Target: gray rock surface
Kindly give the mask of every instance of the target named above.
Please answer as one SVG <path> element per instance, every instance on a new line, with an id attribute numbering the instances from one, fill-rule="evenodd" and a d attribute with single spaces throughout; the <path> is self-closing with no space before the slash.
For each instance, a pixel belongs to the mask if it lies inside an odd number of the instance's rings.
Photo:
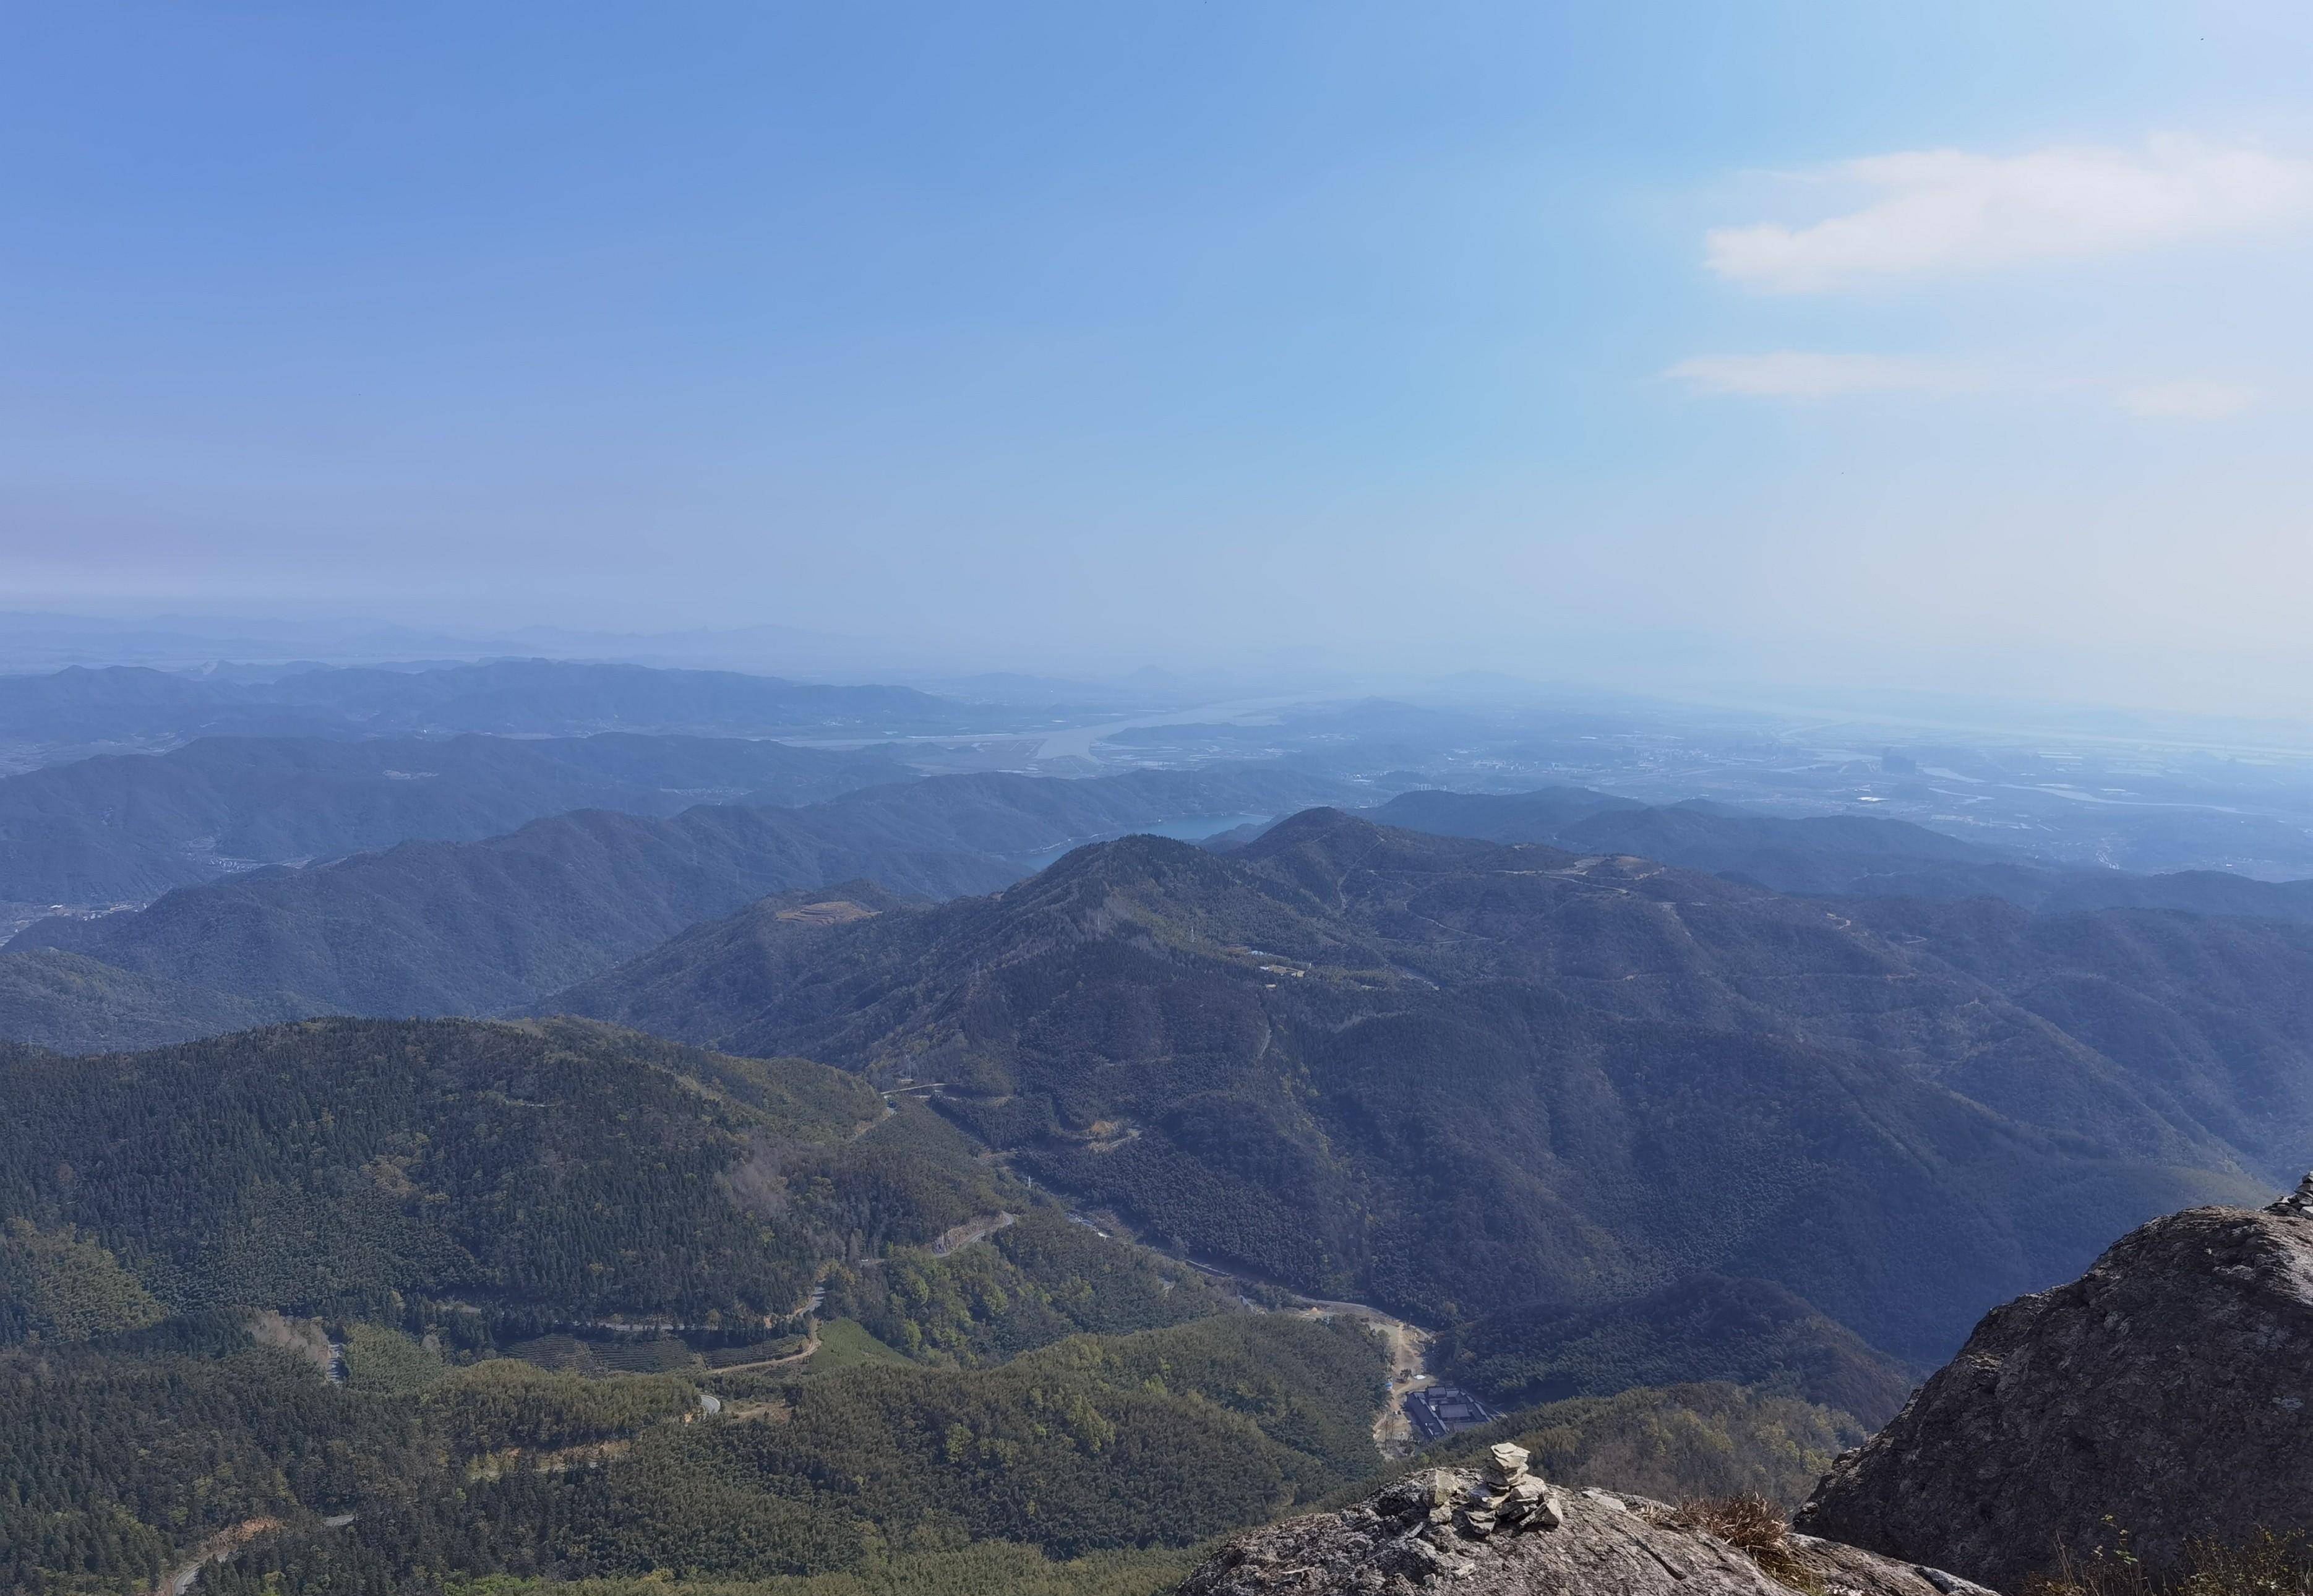
<path id="1" fill-rule="evenodd" d="M 1792 1596 L 1739 1550 L 1711 1536 L 1681 1526 L 1665 1504 L 1600 1492 L 1550 1489 L 1557 1521 L 1548 1528 L 1497 1527 L 1482 1537 L 1471 1535 L 1449 1505 L 1499 1483 L 1467 1470 L 1438 1469 L 1414 1474 L 1345 1512 L 1306 1516 L 1241 1535 L 1179 1586 L 1179 1596 L 1403 1596 L 1433 1591 L 1475 1596 Z M 1990 1596 L 1965 1581 L 1845 1548 L 1795 1536 L 1789 1545 L 1826 1596 Z"/>
<path id="2" fill-rule="evenodd" d="M 1931 1378 L 1886 1430 L 1838 1460 L 1796 1519 L 1799 1529 L 2012 1589 L 2053 1564 L 2058 1544 L 2083 1552 L 2127 1530 L 2138 1555 L 2155 1564 L 2175 1562 L 2191 1539 L 2246 1540 L 2261 1530 L 2313 1530 L 2313 1177 L 2305 1188 L 2263 1211 L 2195 1208 L 2149 1223 L 2116 1242 L 2079 1281 L 1994 1309 L 1952 1363 Z"/>

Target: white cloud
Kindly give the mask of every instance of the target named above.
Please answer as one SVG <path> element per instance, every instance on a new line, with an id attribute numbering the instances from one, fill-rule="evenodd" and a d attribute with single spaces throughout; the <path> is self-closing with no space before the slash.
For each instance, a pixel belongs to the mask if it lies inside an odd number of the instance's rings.
<path id="1" fill-rule="evenodd" d="M 1950 150 L 1901 153 L 1848 161 L 1830 171 L 1878 195 L 1860 209 L 1802 226 L 1767 223 L 1712 230 L 1705 240 L 1710 269 L 1737 283 L 1782 293 L 1834 290 L 1877 281 L 1979 270 L 2027 261 L 2085 258 L 2271 226 L 2313 212 L 2313 162 L 2175 136 L 2150 138 L 2142 153 L 2099 147 L 2055 147 L 2008 158 Z"/>
<path id="2" fill-rule="evenodd" d="M 2243 413 L 2255 404 L 2258 397 L 2255 390 L 2242 385 L 2206 381 L 2181 381 L 2126 387 L 2117 391 L 2116 401 L 2127 413 L 2142 417 L 2199 420 L 2224 419 Z"/>
<path id="3" fill-rule="evenodd" d="M 1931 361 L 1868 355 L 1778 351 L 1762 354 L 1701 355 L 1679 362 L 1665 373 L 1702 395 L 1780 399 L 1819 399 L 1846 394 L 1899 392 L 1954 393 L 1985 387 L 1983 374 L 1964 367 Z"/>

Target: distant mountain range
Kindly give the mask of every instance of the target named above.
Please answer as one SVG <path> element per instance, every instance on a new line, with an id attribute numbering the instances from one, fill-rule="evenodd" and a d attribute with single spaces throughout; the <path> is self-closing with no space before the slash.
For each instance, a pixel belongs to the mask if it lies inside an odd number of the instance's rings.
<path id="1" fill-rule="evenodd" d="M 530 735 L 569 735 L 617 731 L 766 736 L 807 730 L 864 736 L 964 729 L 982 723 L 986 714 L 911 688 L 880 686 L 827 686 L 728 672 L 534 660 L 410 667 L 316 668 L 252 680 L 233 672 L 171 673 L 139 667 L 73 667 L 44 676 L 0 676 L 0 743 L 91 748 L 108 743 L 171 744 L 207 735 L 311 736 L 440 735 L 466 732 Z"/>
<path id="2" fill-rule="evenodd" d="M 535 821 L 509 834 L 473 842 L 413 842 L 307 869 L 259 869 L 170 892 L 146 909 L 90 919 L 45 918 L 18 935 L 0 958 L 0 1035 L 60 1047 L 141 1047 L 210 1032 L 216 1015 L 493 1013 L 529 1004 L 701 921 L 772 893 L 865 876 L 900 894 L 935 899 L 993 890 L 1026 873 L 1022 855 L 1189 815 L 1280 812 L 1350 790 L 1336 783 L 1262 767 L 1182 773 L 1147 771 L 1084 781 L 989 775 L 943 777 L 859 790 L 831 802 L 788 810 L 702 805 L 666 818 L 585 811 Z M 119 974 L 45 960 L 27 967 L 17 957 L 40 949 L 69 951 Z"/>
<path id="3" fill-rule="evenodd" d="M 577 739 L 511 738 L 468 733 L 446 738 L 203 738 L 164 754 L 96 757 L 0 779 L 0 903 L 96 905 L 140 900 L 255 864 L 323 859 L 416 839 L 461 841 L 496 836 L 542 817 L 591 808 L 667 816 L 705 802 L 765 806 L 806 803 L 913 774 L 883 751 L 837 752 L 750 739 L 605 733 Z"/>
<path id="4" fill-rule="evenodd" d="M 1783 892 L 1858 897 L 2001 898 L 2029 908 L 2056 911 L 2124 907 L 2313 921 L 2313 881 L 2273 882 L 2208 870 L 2149 874 L 2054 865 L 2021 854 L 1968 842 L 1904 820 L 1859 816 L 1784 818 L 1749 815 L 1708 801 L 1655 807 L 1574 786 L 1508 796 L 1428 790 L 1406 793 L 1369 812 L 1380 823 L 1438 834 L 1544 844 L 1575 852 L 1639 856 L 1756 882 Z"/>
<path id="5" fill-rule="evenodd" d="M 872 915 L 740 912 L 582 985 L 549 1004 L 746 1054 L 802 1054 L 890 1080 L 940 1081 L 949 1113 L 1044 1179 L 1200 1253 L 1331 1296 L 1364 1294 L 1420 1317 L 1575 1311 L 1631 1298 L 1702 1271 L 1774 1281 L 1901 1357 L 1947 1352 L 1985 1305 L 2077 1267 L 2115 1228 L 2182 1203 L 2256 1191 L 2313 1138 L 2313 936 L 2296 925 L 2121 910 L 2035 918 L 2007 905 L 1826 902 L 1637 860 L 1420 835 L 1324 811 L 1301 814 L 1228 855 L 1145 837 L 1088 847 L 1004 893 L 924 908 L 863 902 Z M 2126 976 L 2099 978 L 2100 945 L 2127 951 Z"/>

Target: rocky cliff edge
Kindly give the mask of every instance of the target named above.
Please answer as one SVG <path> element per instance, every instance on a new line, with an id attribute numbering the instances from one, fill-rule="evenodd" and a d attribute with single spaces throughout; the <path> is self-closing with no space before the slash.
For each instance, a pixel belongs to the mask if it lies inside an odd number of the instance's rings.
<path id="1" fill-rule="evenodd" d="M 1458 1596 L 1790 1596 L 1796 1588 L 1821 1596 L 1992 1596 L 1983 1588 L 1945 1574 L 1800 1535 L 1785 1537 L 1776 1555 L 1789 1583 L 1770 1576 L 1754 1557 L 1663 1504 L 1603 1492 L 1535 1486 L 1533 1506 L 1513 1517 L 1487 1505 L 1509 1496 L 1500 1478 L 1467 1470 L 1433 1469 L 1413 1474 L 1346 1511 L 1303 1517 L 1240 1536 L 1179 1586 L 1179 1596 L 1402 1596 L 1447 1590 Z"/>
<path id="2" fill-rule="evenodd" d="M 2313 1176 L 2296 1193 L 2265 1210 L 2194 1209 L 2153 1222 L 2123 1238 L 2076 1282 L 2008 1303 L 1986 1315 L 1954 1362 L 1930 1378 L 1886 1430 L 1838 1460 L 1796 1519 L 1798 1528 L 2015 1590 L 2055 1564 L 2060 1548 L 2082 1556 L 2127 1532 L 2133 1554 L 2153 1566 L 2179 1563 L 2194 1540 L 2247 1545 L 2261 1534 L 2313 1530 Z"/>

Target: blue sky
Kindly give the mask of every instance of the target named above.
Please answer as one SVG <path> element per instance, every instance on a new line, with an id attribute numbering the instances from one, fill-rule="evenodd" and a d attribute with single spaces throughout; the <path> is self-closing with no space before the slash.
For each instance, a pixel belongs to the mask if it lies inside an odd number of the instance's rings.
<path id="1" fill-rule="evenodd" d="M 2309 548 L 2303 451 L 2313 211 L 2313 19 L 2282 5 L 523 5 L 93 4 L 15 9 L 0 81 L 0 576 L 16 609 L 356 613 L 449 624 L 817 627 L 981 666 L 1087 668 L 1294 657 L 1616 677 L 1880 681 L 2194 703 L 2300 702 Z"/>

